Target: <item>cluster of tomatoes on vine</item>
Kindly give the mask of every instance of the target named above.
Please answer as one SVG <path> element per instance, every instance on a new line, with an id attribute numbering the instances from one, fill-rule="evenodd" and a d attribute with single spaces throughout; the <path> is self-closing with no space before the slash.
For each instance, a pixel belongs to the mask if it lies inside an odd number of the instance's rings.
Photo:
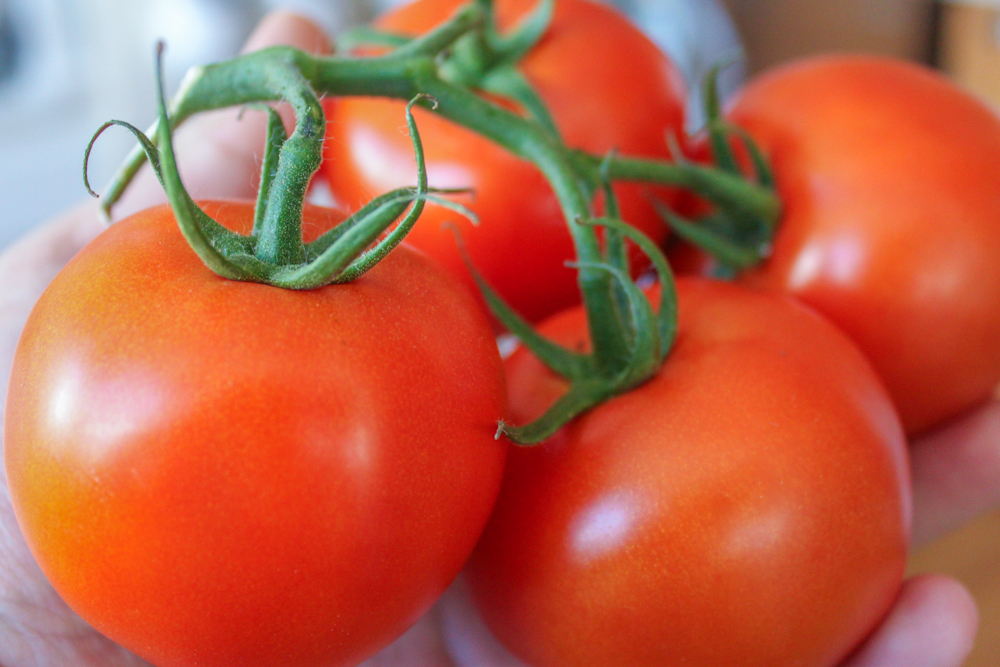
<path id="1" fill-rule="evenodd" d="M 116 223 L 71 262 L 38 303 L 19 344 L 5 418 L 6 466 L 18 520 L 43 570 L 66 601 L 101 632 L 158 665 L 351 665 L 376 653 L 425 613 L 462 570 L 477 611 L 504 647 L 535 667 L 602 665 L 837 665 L 873 630 L 894 602 L 905 568 L 910 516 L 906 438 L 942 425 L 987 398 L 1000 379 L 1000 123 L 991 112 L 938 76 L 915 65 L 864 57 L 827 57 L 793 64 L 752 81 L 723 116 L 710 94 L 709 128 L 694 138 L 683 136 L 684 83 L 660 51 L 613 10 L 592 1 L 417 0 L 357 36 L 365 54 L 318 58 L 280 47 L 199 69 L 148 138 L 135 129 L 173 204 Z M 272 111 L 259 202 L 192 202 L 181 185 L 170 143 L 170 127 L 208 108 L 278 100 L 291 102 L 298 121 L 290 136 Z M 301 203 L 317 168 L 350 215 Z M 498 322 L 520 336 L 522 346 L 501 362 L 493 340 Z M 632 279 L 651 264 L 659 280 L 643 292 Z M 444 223 L 458 215 L 478 220 L 455 235 Z"/>

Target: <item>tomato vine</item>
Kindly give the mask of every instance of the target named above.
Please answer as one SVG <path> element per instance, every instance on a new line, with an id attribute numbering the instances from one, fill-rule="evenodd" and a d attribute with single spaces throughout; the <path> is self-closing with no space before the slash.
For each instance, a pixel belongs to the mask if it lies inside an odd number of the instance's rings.
<path id="1" fill-rule="evenodd" d="M 410 39 L 365 31 L 358 39 L 395 46 L 385 54 L 371 57 L 334 56 L 316 57 L 290 47 L 274 47 L 218 64 L 193 69 L 150 133 L 168 171 L 173 171 L 168 132 L 195 113 L 222 107 L 285 100 L 295 109 L 297 121 L 293 134 L 285 140 L 273 121 L 270 143 L 279 145 L 273 183 L 266 180 L 261 197 L 267 204 L 254 257 L 233 253 L 226 269 L 218 270 L 216 254 L 224 254 L 229 239 L 212 238 L 218 228 L 193 208 L 176 178 L 168 179 L 168 193 L 196 248 L 201 248 L 210 266 L 225 277 L 266 281 L 286 287 L 309 287 L 318 283 L 300 277 L 313 271 L 302 267 L 312 249 L 296 247 L 295 211 L 301 207 L 306 185 L 321 160 L 323 116 L 318 95 L 378 96 L 404 100 L 433 99 L 435 113 L 489 139 L 540 168 L 556 195 L 576 249 L 579 284 L 592 342 L 592 352 L 582 354 L 547 343 L 493 293 L 488 297 L 495 316 L 548 364 L 572 383 L 569 393 L 540 420 L 523 428 L 502 424 L 498 430 L 517 443 L 539 442 L 579 413 L 654 376 L 668 351 L 676 316 L 669 288 L 657 313 L 652 311 L 628 274 L 628 259 L 622 248 L 626 237 L 648 254 L 669 282 L 669 273 L 658 249 L 613 215 L 598 214 L 594 196 L 603 191 L 607 211 L 616 211 L 611 181 L 626 180 L 685 186 L 736 215 L 775 219 L 779 206 L 772 190 L 732 172 L 682 161 L 665 162 L 611 154 L 597 157 L 565 146 L 525 81 L 518 79 L 512 64 L 540 37 L 551 15 L 553 0 L 542 0 L 532 15 L 508 35 L 496 33 L 491 0 L 472 0 L 432 32 Z M 399 205 L 413 201 L 409 219 L 414 218 L 429 195 L 422 167 L 421 183 L 415 191 L 393 193 L 359 211 L 365 225 L 356 218 L 346 223 L 349 227 L 371 229 L 372 235 L 358 234 L 352 253 L 372 242 L 400 214 Z M 108 214 L 151 148 L 143 145 L 131 155 L 107 191 L 102 209 Z M 513 97 L 530 111 L 525 117 L 478 94 L 481 89 Z M 418 161 L 422 152 L 410 118 Z M 595 227 L 604 229 L 603 245 Z"/>

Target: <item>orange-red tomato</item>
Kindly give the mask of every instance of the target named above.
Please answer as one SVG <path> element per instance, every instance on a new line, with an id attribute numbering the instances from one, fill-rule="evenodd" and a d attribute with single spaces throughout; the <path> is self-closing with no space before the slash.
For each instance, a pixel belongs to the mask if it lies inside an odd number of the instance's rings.
<path id="1" fill-rule="evenodd" d="M 788 298 L 709 281 L 680 281 L 680 338 L 662 370 L 651 381 L 584 414 L 537 448 L 512 450 L 497 506 L 466 570 L 473 598 L 491 630 L 512 651 L 534 667 L 706 665 L 833 667 L 872 630 L 893 603 L 903 572 L 907 548 L 910 496 L 904 437 L 892 404 L 867 361 L 837 328 Z M 519 423 L 536 416 L 565 390 L 565 384 L 522 349 L 506 363 L 512 415 Z M 585 345 L 586 328 L 582 312 L 577 308 L 543 323 L 540 331 L 565 345 Z"/>
<path id="2" fill-rule="evenodd" d="M 773 71 L 751 83 L 735 100 L 729 117 L 752 135 L 772 161 L 784 210 L 770 259 L 746 278 L 755 284 L 786 291 L 816 308 L 843 329 L 867 355 L 887 385 L 909 434 L 921 433 L 984 400 L 1000 381 L 1000 120 L 991 110 L 935 73 L 915 65 L 876 58 L 839 56 L 808 60 Z"/>
<path id="3" fill-rule="evenodd" d="M 667 133 L 682 131 L 684 96 L 682 79 L 671 62 L 649 40 L 614 9 L 590 0 L 558 0 L 550 31 L 518 66 L 548 107 L 566 144 L 601 155 L 614 148 L 624 154 L 668 159 Z M 475 196 L 465 200 L 482 218 L 478 228 L 461 228 L 473 262 L 514 308 L 533 321 L 580 302 L 575 273 L 563 264 L 576 256 L 557 201 L 539 170 L 486 139 L 423 110 L 413 110 L 425 148 L 430 184 L 439 187 L 473 187 Z M 324 171 L 338 200 L 354 209 L 381 192 L 414 184 L 417 175 L 412 147 L 403 127 L 403 102 L 351 97 L 327 106 L 328 126 Z M 456 219 L 456 213 L 430 204 L 407 240 L 471 284 L 452 234 L 441 223 Z M 377 26 L 396 32 L 419 35 L 444 21 L 462 0 L 418 0 L 381 18 Z M 628 184 L 617 187 L 623 218 L 658 240 L 665 238 L 665 228 L 648 200 L 648 187 Z M 536 5 L 536 0 L 496 0 L 500 29 L 512 28 L 520 16 Z"/>
<path id="4" fill-rule="evenodd" d="M 335 666 L 355 664 L 397 637 L 429 607 L 461 568 L 485 523 L 499 485 L 506 448 L 492 437 L 505 405 L 502 368 L 489 325 L 466 290 L 421 255 L 401 246 L 373 270 L 354 283 L 301 293 L 218 278 L 186 247 L 166 206 L 144 212 L 111 227 L 72 261 L 45 292 L 26 325 L 14 362 L 5 423 L 6 469 L 18 522 L 44 572 L 65 600 L 95 628 L 161 667 Z M 207 208 L 225 224 L 246 231 L 253 217 L 250 203 L 214 203 Z M 306 225 L 312 229 L 330 227 L 330 214 L 307 206 Z"/>

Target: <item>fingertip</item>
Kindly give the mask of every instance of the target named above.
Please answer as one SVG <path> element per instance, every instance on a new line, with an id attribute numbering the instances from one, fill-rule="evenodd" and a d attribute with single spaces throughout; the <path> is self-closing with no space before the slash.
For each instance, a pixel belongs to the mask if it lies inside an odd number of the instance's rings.
<path id="1" fill-rule="evenodd" d="M 948 623 L 938 624 L 951 635 L 954 645 L 965 645 L 971 650 L 979 624 L 979 611 L 973 596 L 963 584 L 952 577 L 938 574 L 925 574 L 916 576 L 905 582 L 900 597 L 900 602 L 914 613 L 925 612 L 934 609 L 948 612 L 947 617 L 942 612 L 942 620 Z"/>
<path id="2" fill-rule="evenodd" d="M 277 45 L 292 46 L 312 54 L 328 54 L 332 52 L 331 42 L 323 30 L 307 17 L 288 10 L 279 9 L 268 13 L 257 26 L 246 42 L 241 52 L 246 53 Z"/>
<path id="3" fill-rule="evenodd" d="M 843 667 L 897 667 L 902 664 L 911 667 L 959 667 L 972 650 L 979 622 L 978 610 L 972 596 L 962 584 L 952 578 L 941 575 L 923 575 L 905 581 L 895 606 L 879 628 Z"/>
<path id="4" fill-rule="evenodd" d="M 474 606 L 464 575 L 460 575 L 444 595 L 439 603 L 443 642 L 457 667 L 529 667 L 512 655 L 492 634 Z"/>
<path id="5" fill-rule="evenodd" d="M 976 516 L 997 506 L 1000 501 L 1000 400 L 994 399 L 942 428 L 919 439 L 911 446 L 914 502 L 913 540 L 915 545 L 927 543 Z"/>

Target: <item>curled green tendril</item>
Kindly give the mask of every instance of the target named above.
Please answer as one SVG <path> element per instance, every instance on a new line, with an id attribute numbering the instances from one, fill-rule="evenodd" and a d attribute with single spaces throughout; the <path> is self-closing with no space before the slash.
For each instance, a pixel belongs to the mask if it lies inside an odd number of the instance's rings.
<path id="1" fill-rule="evenodd" d="M 158 152 L 152 141 L 140 130 L 127 122 L 119 120 L 109 120 L 100 126 L 90 139 L 85 150 L 83 165 L 83 180 L 88 193 L 97 199 L 100 195 L 92 189 L 89 180 L 88 170 L 89 160 L 93 147 L 98 138 L 110 127 L 115 125 L 123 127 L 130 131 L 140 143 L 161 185 L 163 184 L 163 180 Z"/>

